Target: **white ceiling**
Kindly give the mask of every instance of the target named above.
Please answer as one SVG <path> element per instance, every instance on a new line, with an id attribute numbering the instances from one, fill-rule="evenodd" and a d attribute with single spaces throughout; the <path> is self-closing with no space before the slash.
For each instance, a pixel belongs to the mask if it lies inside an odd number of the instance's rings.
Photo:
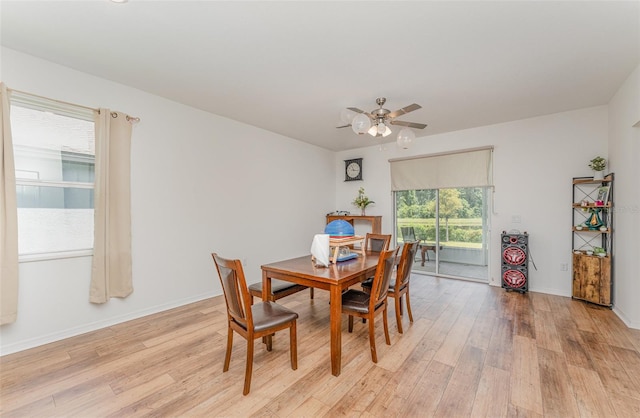
<path id="1" fill-rule="evenodd" d="M 339 129 L 341 109 L 351 106 L 368 111 L 375 109 L 375 97 L 387 97 L 386 108 L 392 111 L 416 102 L 423 108 L 397 119 L 429 124 L 426 129 L 415 131 L 418 137 L 598 105 L 605 105 L 640 61 L 640 2 L 636 1 L 440 2 L 312 2 L 140 1 L 116 4 L 107 0 L 79 1 L 1 1 L 1 45 L 233 119 L 332 150 L 344 150 L 380 143 L 380 139 L 354 134 L 349 128 Z M 398 127 L 384 142 L 394 142 Z"/>

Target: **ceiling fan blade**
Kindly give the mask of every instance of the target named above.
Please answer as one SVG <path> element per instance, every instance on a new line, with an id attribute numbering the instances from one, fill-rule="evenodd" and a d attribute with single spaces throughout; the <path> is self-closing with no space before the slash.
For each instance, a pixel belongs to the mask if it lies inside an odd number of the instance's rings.
<path id="1" fill-rule="evenodd" d="M 419 105 L 414 103 L 410 105 L 403 108 L 397 110 L 393 112 L 389 113 L 388 117 L 390 118 L 394 118 L 407 113 L 420 109 L 422 107 Z"/>
<path id="2" fill-rule="evenodd" d="M 403 126 L 419 129 L 423 129 L 428 125 L 426 124 L 425 124 L 410 122 L 392 120 L 391 122 L 390 120 L 390 124 L 394 125 Z"/>
<path id="3" fill-rule="evenodd" d="M 336 127 L 337 128 L 342 128 L 351 127 L 351 124 L 349 124 L 345 125 Z"/>
<path id="4" fill-rule="evenodd" d="M 357 113 L 360 113 L 365 114 L 371 116 L 369 113 L 357 108 L 352 107 L 348 107 L 347 109 Z"/>

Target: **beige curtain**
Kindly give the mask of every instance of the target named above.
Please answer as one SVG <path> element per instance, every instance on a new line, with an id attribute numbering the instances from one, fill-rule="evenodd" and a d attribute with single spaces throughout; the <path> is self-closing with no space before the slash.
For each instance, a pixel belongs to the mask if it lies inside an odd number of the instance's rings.
<path id="1" fill-rule="evenodd" d="M 2 128 L 0 136 L 0 197 L 1 201 L 0 206 L 0 325 L 15 322 L 17 315 L 18 285 L 18 240 L 17 217 L 16 186 L 15 171 L 10 123 L 9 99 L 7 89 L 4 83 L 0 83 L 0 94 L 1 98 L 0 117 L 2 124 Z"/>
<path id="2" fill-rule="evenodd" d="M 130 190 L 130 150 L 132 127 L 127 115 L 105 109 L 100 109 L 95 123 L 96 135 L 95 185 L 94 193 L 95 201 L 94 250 L 90 291 L 90 302 L 95 303 L 105 303 L 112 297 L 126 297 L 133 291 L 132 280 Z"/>

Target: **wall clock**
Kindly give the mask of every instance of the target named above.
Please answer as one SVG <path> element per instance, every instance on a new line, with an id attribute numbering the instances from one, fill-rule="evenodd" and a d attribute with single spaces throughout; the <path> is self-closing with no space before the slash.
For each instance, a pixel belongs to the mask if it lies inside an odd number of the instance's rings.
<path id="1" fill-rule="evenodd" d="M 362 158 L 355 159 L 345 160 L 345 181 L 349 181 L 362 180 Z"/>

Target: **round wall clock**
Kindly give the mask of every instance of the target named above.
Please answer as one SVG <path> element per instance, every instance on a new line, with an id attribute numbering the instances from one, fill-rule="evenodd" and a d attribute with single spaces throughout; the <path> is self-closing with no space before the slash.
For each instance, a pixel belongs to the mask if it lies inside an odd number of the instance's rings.
<path id="1" fill-rule="evenodd" d="M 345 181 L 362 180 L 362 158 L 355 159 L 345 160 Z"/>

